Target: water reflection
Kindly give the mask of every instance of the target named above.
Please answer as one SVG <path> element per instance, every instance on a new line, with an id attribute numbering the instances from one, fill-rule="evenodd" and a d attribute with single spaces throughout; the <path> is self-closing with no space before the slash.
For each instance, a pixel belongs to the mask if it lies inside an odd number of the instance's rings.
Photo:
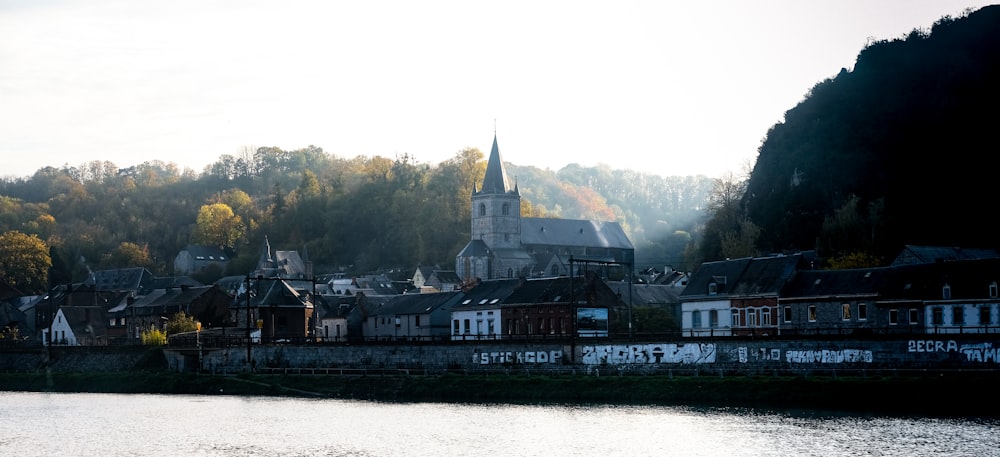
<path id="1" fill-rule="evenodd" d="M 406 404 L 260 397 L 67 394 L 0 392 L 0 407 L 6 416 L 0 423 L 0 456 L 70 455 L 133 456 L 164 455 L 243 456 L 464 456 L 487 455 L 522 456 L 790 456 L 984 456 L 993 454 L 1000 444 L 996 420 L 913 418 L 850 416 L 805 412 L 663 407 L 475 405 L 422 403 Z"/>

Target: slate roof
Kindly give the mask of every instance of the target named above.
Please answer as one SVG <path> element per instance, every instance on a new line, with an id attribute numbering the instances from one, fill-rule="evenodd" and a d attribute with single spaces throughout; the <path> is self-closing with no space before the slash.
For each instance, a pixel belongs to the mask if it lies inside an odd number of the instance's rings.
<path id="1" fill-rule="evenodd" d="M 513 292 L 524 280 L 520 279 L 501 279 L 497 280 L 488 280 L 479 282 L 476 286 L 467 291 L 458 306 L 462 308 L 491 307 L 499 307 Z"/>
<path id="2" fill-rule="evenodd" d="M 496 137 L 495 135 L 490 155 L 488 159 L 486 172 L 480 193 L 489 194 L 505 194 L 512 191 L 500 154 Z"/>
<path id="3" fill-rule="evenodd" d="M 104 270 L 95 271 L 83 284 L 94 285 L 98 290 L 115 291 L 133 291 L 136 293 L 151 290 L 153 279 L 153 274 L 145 268 L 138 267 L 134 268 L 128 268 Z"/>
<path id="4" fill-rule="evenodd" d="M 690 278 L 688 284 L 680 295 L 680 299 L 706 299 L 747 296 L 777 296 L 796 271 L 810 269 L 810 263 L 802 253 L 769 257 L 749 258 L 704 263 Z M 717 283 L 717 295 L 708 295 L 710 283 Z"/>
<path id="5" fill-rule="evenodd" d="M 951 288 L 951 299 L 982 299 L 989 298 L 989 287 L 992 282 L 1000 283 L 1000 259 L 992 258 L 900 266 L 893 268 L 892 275 L 883 291 L 887 299 L 943 300 L 942 289 L 946 283 Z"/>
<path id="6" fill-rule="evenodd" d="M 924 246 L 906 245 L 893 262 L 891 266 L 896 266 L 912 264 L 923 264 L 941 261 L 987 259 L 1000 258 L 1000 252 L 993 249 L 975 249 L 956 247 Z"/>
<path id="7" fill-rule="evenodd" d="M 610 289 L 620 297 L 623 302 L 629 303 L 631 293 L 631 305 L 674 304 L 680 303 L 678 289 L 669 285 L 633 284 L 629 292 L 629 282 L 616 281 L 607 283 Z"/>
<path id="8" fill-rule="evenodd" d="M 225 252 L 218 248 L 201 245 L 189 245 L 184 248 L 194 259 L 201 261 L 210 261 L 227 262 L 229 259 Z"/>
<path id="9" fill-rule="evenodd" d="M 458 291 L 453 292 L 445 292 L 421 294 L 411 294 L 395 296 L 390 298 L 384 302 L 377 312 L 378 315 L 404 315 L 427 314 L 442 307 L 452 307 L 459 303 L 464 293 Z"/>
<path id="10" fill-rule="evenodd" d="M 570 303 L 572 299 L 579 301 L 586 300 L 589 292 L 605 283 L 601 280 L 593 278 L 552 277 L 548 278 L 527 279 L 504 300 L 504 304 Z"/>
<path id="11" fill-rule="evenodd" d="M 551 245 L 597 247 L 627 249 L 635 249 L 619 223 L 615 222 L 545 218 L 521 218 L 521 239 L 522 245 Z"/>
<path id="12" fill-rule="evenodd" d="M 456 257 L 481 257 L 489 255 L 489 249 L 485 242 L 477 239 L 469 242 Z"/>
<path id="13" fill-rule="evenodd" d="M 835 270 L 798 270 L 781 292 L 782 298 L 808 298 L 831 297 L 864 296 L 877 296 L 887 288 L 893 273 L 893 269 L 889 267 Z"/>

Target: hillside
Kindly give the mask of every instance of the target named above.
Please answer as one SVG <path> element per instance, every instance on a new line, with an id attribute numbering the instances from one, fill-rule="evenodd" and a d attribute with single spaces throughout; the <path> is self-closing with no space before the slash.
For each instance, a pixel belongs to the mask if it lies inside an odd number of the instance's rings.
<path id="1" fill-rule="evenodd" d="M 843 69 L 837 76 L 818 83 L 798 105 L 786 112 L 784 121 L 772 127 L 763 143 L 741 204 L 746 216 L 762 229 L 758 247 L 762 253 L 790 249 L 819 249 L 823 255 L 833 256 L 865 251 L 889 259 L 906 244 L 939 245 L 992 248 L 998 247 L 987 196 L 993 195 L 995 175 L 989 154 L 997 148 L 996 126 L 1000 117 L 996 111 L 1000 95 L 1000 6 L 989 6 L 959 18 L 943 17 L 928 31 L 915 30 L 904 38 L 871 43 L 858 54 L 853 70 Z"/>
<path id="2" fill-rule="evenodd" d="M 211 281 L 223 274 L 245 275 L 256 265 L 266 236 L 273 249 L 299 250 L 315 264 L 317 273 L 345 272 L 353 274 L 390 269 L 409 276 L 419 264 L 437 264 L 451 269 L 456 254 L 470 240 L 470 192 L 485 170 L 484 154 L 475 148 L 459 151 L 454 158 L 436 165 L 419 164 L 406 155 L 392 160 L 381 157 L 347 159 L 332 155 L 315 146 L 292 151 L 269 147 L 244 152 L 240 157 L 224 155 L 199 174 L 159 160 L 123 169 L 110 162 L 91 162 L 76 166 L 44 167 L 28 178 L 0 180 L 0 234 L 16 231 L 39 237 L 48 247 L 53 266 L 49 272 L 52 285 L 84 280 L 88 270 L 142 266 L 159 275 L 171 275 L 173 258 L 189 243 L 213 245 L 226 249 L 234 259 L 228 271 L 217 271 L 197 279 Z M 588 168 L 573 164 L 556 171 L 511 165 L 525 198 L 522 211 L 535 216 L 621 221 L 636 247 L 638 260 L 655 266 L 680 265 L 686 248 L 694 242 L 712 182 L 706 177 L 670 178 L 600 167 Z"/>

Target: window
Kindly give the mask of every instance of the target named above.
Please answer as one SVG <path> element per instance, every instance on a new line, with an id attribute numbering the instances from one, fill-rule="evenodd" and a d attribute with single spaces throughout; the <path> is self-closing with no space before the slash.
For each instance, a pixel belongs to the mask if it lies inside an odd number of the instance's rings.
<path id="1" fill-rule="evenodd" d="M 737 327 L 741 325 L 740 312 L 738 309 L 734 309 L 731 311 L 732 319 L 732 325 L 733 327 Z"/>
<path id="2" fill-rule="evenodd" d="M 554 276 L 558 276 L 559 272 L 559 269 L 558 265 L 554 264 L 551 268 L 551 275 Z"/>
<path id="3" fill-rule="evenodd" d="M 419 315 L 415 315 L 415 327 L 419 328 L 421 325 L 421 316 Z"/>
<path id="4" fill-rule="evenodd" d="M 992 298 L 997 298 L 998 296 L 998 287 L 997 282 L 993 281 L 989 286 L 989 296 Z"/>
<path id="5" fill-rule="evenodd" d="M 691 327 L 694 328 L 700 328 L 701 326 L 701 312 L 697 310 L 696 310 L 692 312 L 691 321 L 692 322 Z"/>
<path id="6" fill-rule="evenodd" d="M 464 319 L 463 324 L 464 322 L 464 332 L 467 334 L 471 333 L 471 324 L 470 319 Z"/>
<path id="7" fill-rule="evenodd" d="M 460 322 L 458 319 L 454 319 L 456 320 L 453 320 L 453 334 L 459 334 L 460 332 Z"/>
<path id="8" fill-rule="evenodd" d="M 979 308 L 979 324 L 983 326 L 988 326 L 991 322 L 991 310 L 989 305 L 981 305 Z"/>
<path id="9" fill-rule="evenodd" d="M 486 205 L 481 203 L 479 206 L 479 215 L 481 216 L 485 216 L 486 214 Z"/>
<path id="10" fill-rule="evenodd" d="M 951 289 L 950 285 L 946 283 L 942 288 L 942 298 L 946 300 L 951 299 Z"/>
<path id="11" fill-rule="evenodd" d="M 718 286 L 717 284 L 713 282 L 714 283 L 709 283 L 708 288 L 708 294 L 711 295 L 716 295 L 718 291 Z"/>
<path id="12" fill-rule="evenodd" d="M 898 310 L 896 309 L 890 309 L 888 315 L 889 325 L 898 325 Z"/>
<path id="13" fill-rule="evenodd" d="M 952 324 L 958 326 L 965 324 L 964 313 L 964 306 L 954 306 L 952 309 Z"/>
<path id="14" fill-rule="evenodd" d="M 858 306 L 858 319 L 859 321 L 863 321 L 867 319 L 867 305 L 863 303 L 859 303 Z"/>
<path id="15" fill-rule="evenodd" d="M 908 312 L 908 323 L 912 325 L 913 324 L 917 324 L 919 321 L 919 317 L 918 310 L 913 308 L 911 308 Z"/>
<path id="16" fill-rule="evenodd" d="M 816 322 L 817 320 L 817 309 L 815 305 L 810 305 L 808 308 L 808 321 L 811 322 Z"/>
<path id="17" fill-rule="evenodd" d="M 792 322 L 792 307 L 790 306 L 784 306 L 783 315 L 783 322 L 788 323 Z"/>
<path id="18" fill-rule="evenodd" d="M 509 215 L 509 204 L 507 203 L 503 203 L 502 208 L 502 215 L 506 216 Z"/>
<path id="19" fill-rule="evenodd" d="M 932 325 L 937 325 L 935 326 L 943 325 L 943 309 L 940 307 L 934 307 L 932 310 Z"/>
<path id="20" fill-rule="evenodd" d="M 512 268 L 508 268 L 507 273 L 507 278 L 513 278 L 513 272 Z"/>
<path id="21" fill-rule="evenodd" d="M 849 303 L 845 303 L 843 304 L 842 305 L 842 319 L 846 321 L 851 319 L 851 308 Z"/>
<path id="22" fill-rule="evenodd" d="M 718 326 L 718 310 L 709 310 L 709 327 L 712 328 L 717 328 Z"/>
<path id="23" fill-rule="evenodd" d="M 751 308 L 746 309 L 746 327 L 758 327 L 758 314 L 759 310 Z"/>
<path id="24" fill-rule="evenodd" d="M 766 307 L 762 309 L 761 320 L 761 326 L 768 326 L 772 325 L 771 320 L 771 307 Z"/>
<path id="25" fill-rule="evenodd" d="M 495 333 L 494 320 L 492 319 L 488 319 L 487 322 L 487 326 L 488 334 L 490 335 L 494 335 Z"/>

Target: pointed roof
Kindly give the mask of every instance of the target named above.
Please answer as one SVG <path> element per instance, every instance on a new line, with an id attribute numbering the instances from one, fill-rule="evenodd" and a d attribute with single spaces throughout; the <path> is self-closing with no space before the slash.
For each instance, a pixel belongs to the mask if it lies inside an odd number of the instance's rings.
<path id="1" fill-rule="evenodd" d="M 495 135 L 482 187 L 480 193 L 493 194 L 504 194 L 510 191 L 511 189 L 505 168 L 502 161 L 499 150 L 496 136 Z"/>

